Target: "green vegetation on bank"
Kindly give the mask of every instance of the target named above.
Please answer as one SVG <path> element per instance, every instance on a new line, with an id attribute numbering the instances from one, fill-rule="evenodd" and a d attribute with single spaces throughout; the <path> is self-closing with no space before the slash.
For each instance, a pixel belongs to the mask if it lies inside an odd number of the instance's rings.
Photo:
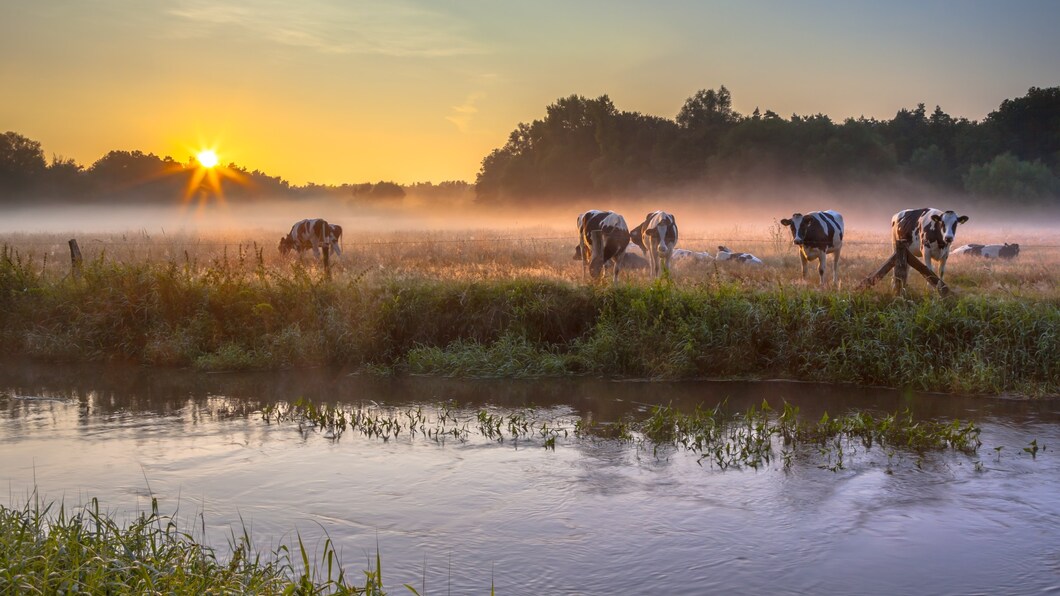
<path id="1" fill-rule="evenodd" d="M 266 557 L 254 551 L 246 531 L 229 539 L 230 551 L 223 558 L 190 533 L 179 528 L 172 518 L 160 515 L 155 502 L 150 513 L 142 512 L 129 523 L 122 524 L 101 508 L 94 498 L 89 506 L 71 509 L 34 498 L 21 508 L 0 507 L 0 593 L 5 594 L 312 594 L 383 594 L 379 556 L 374 570 L 364 572 L 365 585 L 357 586 L 344 574 L 333 545 L 327 540 L 319 566 L 312 563 L 300 538 L 296 547 L 282 546 Z"/>
<path id="2" fill-rule="evenodd" d="M 152 365 L 229 369 L 322 365 L 365 367 L 374 370 L 468 376 L 524 376 L 586 374 L 626 377 L 687 378 L 703 377 L 784 378 L 945 391 L 1039 395 L 1060 393 L 1060 304 L 1054 299 L 963 296 L 947 300 L 929 296 L 905 300 L 875 291 L 829 291 L 781 285 L 771 290 L 754 290 L 726 283 L 593 286 L 543 280 L 428 280 L 420 278 L 374 278 L 340 273 L 332 281 L 298 265 L 282 271 L 266 267 L 244 254 L 203 267 L 176 263 L 121 264 L 99 260 L 86 264 L 82 278 L 50 279 L 6 248 L 0 262 L 0 348 L 4 353 L 73 360 L 123 359 Z"/>

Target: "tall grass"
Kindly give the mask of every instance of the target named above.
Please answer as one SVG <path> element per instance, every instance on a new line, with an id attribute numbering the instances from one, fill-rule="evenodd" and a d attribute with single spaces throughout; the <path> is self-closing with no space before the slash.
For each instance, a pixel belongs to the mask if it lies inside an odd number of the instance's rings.
<path id="1" fill-rule="evenodd" d="M 965 292 L 947 301 L 914 289 L 913 298 L 895 298 L 884 291 L 821 290 L 795 282 L 741 280 L 723 273 L 659 282 L 624 282 L 615 286 L 533 277 L 486 279 L 470 277 L 436 278 L 341 267 L 329 279 L 310 263 L 269 264 L 259 248 L 219 254 L 200 264 L 187 259 L 123 263 L 100 255 L 86 264 L 80 278 L 46 273 L 40 263 L 6 246 L 0 258 L 0 351 L 56 359 L 97 360 L 119 359 L 155 365 L 194 366 L 209 370 L 328 365 L 463 376 L 526 376 L 580 374 L 664 378 L 722 377 L 803 379 L 943 391 L 1039 395 L 1060 393 L 1060 297 Z"/>
<path id="2" fill-rule="evenodd" d="M 346 576 L 331 541 L 326 541 L 320 563 L 311 561 L 300 537 L 295 547 L 284 545 L 267 556 L 255 551 L 247 531 L 229 538 L 229 552 L 222 556 L 166 516 L 160 514 L 154 501 L 150 513 L 142 512 L 126 525 L 101 510 L 96 498 L 87 506 L 68 509 L 65 505 L 42 501 L 34 495 L 22 508 L 0 507 L 0 594 L 55 594 L 64 593 L 107 594 L 333 594 L 382 595 L 381 566 L 377 560 L 375 569 L 365 570 L 365 583 L 359 586 Z"/>

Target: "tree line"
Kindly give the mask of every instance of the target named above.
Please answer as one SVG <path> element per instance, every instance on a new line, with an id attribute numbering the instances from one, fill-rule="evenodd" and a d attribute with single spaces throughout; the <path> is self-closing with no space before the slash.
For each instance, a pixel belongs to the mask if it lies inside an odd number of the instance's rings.
<path id="1" fill-rule="evenodd" d="M 851 118 L 839 123 L 822 114 L 784 118 L 770 110 L 742 115 L 733 110 L 731 93 L 724 87 L 699 91 L 687 99 L 674 120 L 617 109 L 607 94 L 594 99 L 572 95 L 547 106 L 545 118 L 516 126 L 505 145 L 485 156 L 475 184 L 479 201 L 498 202 L 534 197 L 634 196 L 682 186 L 812 179 L 827 184 L 879 185 L 904 180 L 991 200 L 1005 199 L 1056 204 L 1060 198 L 1060 87 L 1030 89 L 1025 96 L 1004 101 L 981 122 L 953 117 L 937 106 L 929 113 L 924 104 L 898 111 L 893 119 Z"/>
<path id="2" fill-rule="evenodd" d="M 40 143 L 12 131 L 0 135 L 0 203 L 57 201 L 169 202 L 209 192 L 236 201 L 265 197 L 291 199 L 327 196 L 356 203 L 391 204 L 411 195 L 428 202 L 449 203 L 473 199 L 486 205 L 525 200 L 551 201 L 598 196 L 636 197 L 694 185 L 713 187 L 733 183 L 812 180 L 827 184 L 872 186 L 907 181 L 989 200 L 1005 199 L 1034 204 L 1060 204 L 1060 87 L 1030 88 L 1025 96 L 1005 100 L 981 122 L 953 117 L 937 106 L 929 114 L 924 104 L 898 111 L 893 119 L 851 118 L 839 123 L 822 114 L 784 118 L 769 109 L 742 116 L 733 110 L 731 93 L 724 87 L 700 90 L 686 100 L 674 119 L 618 110 L 607 94 L 594 99 L 572 94 L 546 107 L 544 119 L 518 124 L 504 145 L 484 157 L 474 185 L 461 181 L 401 185 L 391 182 L 333 185 L 293 185 L 280 177 L 230 164 L 207 176 L 193 158 L 186 163 L 140 151 L 111 151 L 87 167 L 56 155 L 48 162 Z"/>
<path id="3" fill-rule="evenodd" d="M 202 194 L 223 196 L 226 200 L 239 201 L 267 198 L 276 198 L 293 200 L 324 197 L 362 204 L 393 204 L 411 196 L 420 200 L 442 202 L 459 202 L 473 196 L 472 184 L 463 181 L 425 182 L 403 185 L 388 181 L 373 183 L 326 185 L 310 183 L 300 186 L 258 170 L 251 171 L 234 163 L 207 171 L 193 157 L 186 163 L 140 151 L 112 150 L 86 168 L 71 159 L 54 156 L 47 162 L 41 143 L 11 131 L 0 135 L 0 204 L 32 203 L 37 204 L 104 201 L 109 204 L 136 203 L 171 203 L 181 200 L 193 200 Z"/>

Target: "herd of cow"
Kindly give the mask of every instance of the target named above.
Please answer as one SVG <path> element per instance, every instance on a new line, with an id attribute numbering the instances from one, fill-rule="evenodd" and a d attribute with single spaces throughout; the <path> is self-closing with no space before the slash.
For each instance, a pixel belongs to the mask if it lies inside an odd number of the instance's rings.
<path id="1" fill-rule="evenodd" d="M 675 217 L 664 211 L 649 212 L 643 222 L 631 230 L 622 215 L 611 211 L 588 210 L 577 217 L 579 241 L 573 259 L 582 261 L 583 271 L 595 279 L 601 278 L 606 265 L 610 265 L 615 282 L 621 269 L 646 265 L 652 277 L 657 277 L 670 270 L 672 260 L 683 259 L 729 261 L 760 265 L 762 260 L 748 253 L 735 252 L 721 245 L 715 255 L 677 248 L 678 228 Z M 902 210 L 892 217 L 892 242 L 896 249 L 899 242 L 907 243 L 912 254 L 923 259 L 928 268 L 933 271 L 933 263 L 938 262 L 938 277 L 942 278 L 958 225 L 968 222 L 968 216 L 932 208 Z M 838 284 L 840 255 L 844 234 L 843 216 L 835 210 L 795 214 L 779 221 L 791 231 L 794 246 L 798 246 L 803 278 L 810 261 L 817 261 L 820 284 L 824 287 L 827 255 L 833 255 L 833 284 Z M 342 227 L 318 218 L 301 220 L 280 240 L 279 251 L 285 255 L 294 250 L 300 254 L 310 250 L 319 258 L 321 249 L 332 254 L 341 255 Z M 1019 244 L 990 245 L 968 244 L 953 250 L 952 254 L 965 254 L 991 258 L 1013 258 L 1019 254 Z M 630 242 L 641 249 L 644 258 L 626 253 Z"/>
<path id="2" fill-rule="evenodd" d="M 674 258 L 729 260 L 761 265 L 761 259 L 746 253 L 737 253 L 719 245 L 717 255 L 675 248 L 678 241 L 678 228 L 674 216 L 664 211 L 653 211 L 636 227 L 630 231 L 622 215 L 609 211 L 590 210 L 578 216 L 579 243 L 575 251 L 574 260 L 582 260 L 584 270 L 594 278 L 600 278 L 606 264 L 611 264 L 615 281 L 628 258 L 626 251 L 631 242 L 640 248 L 647 259 L 651 275 L 656 277 L 668 270 Z M 928 268 L 933 271 L 933 263 L 937 261 L 940 280 L 944 275 L 946 262 L 959 225 L 968 222 L 968 216 L 932 208 L 902 210 L 892 217 L 892 244 L 897 249 L 899 241 L 908 243 L 910 252 L 923 259 Z M 791 231 L 794 245 L 798 247 L 803 278 L 809 261 L 817 261 L 820 284 L 824 287 L 827 255 L 833 255 L 833 284 L 838 284 L 840 255 L 844 234 L 843 216 L 832 209 L 804 214 L 796 213 L 779 221 Z M 975 255 L 990 258 L 1013 258 L 1019 254 L 1019 244 L 990 245 L 970 244 L 955 249 L 952 253 Z"/>

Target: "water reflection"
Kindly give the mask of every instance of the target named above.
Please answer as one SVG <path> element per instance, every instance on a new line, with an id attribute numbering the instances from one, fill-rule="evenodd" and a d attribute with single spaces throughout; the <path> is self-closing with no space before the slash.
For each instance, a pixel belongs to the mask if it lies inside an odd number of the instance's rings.
<path id="1" fill-rule="evenodd" d="M 418 584 L 426 574 L 428 593 L 485 593 L 494 577 L 498 593 L 601 594 L 630 593 L 995 593 L 1055 590 L 1060 581 L 1060 468 L 1053 448 L 1060 448 L 1060 402 L 1011 401 L 792 383 L 644 383 L 595 380 L 459 381 L 426 378 L 366 379 L 331 370 L 219 375 L 110 366 L 55 366 L 0 362 L 0 476 L 15 504 L 35 486 L 46 495 L 72 502 L 94 496 L 116 510 L 140 508 L 151 495 L 167 510 L 201 516 L 209 539 L 222 548 L 231 529 L 245 522 L 260 548 L 269 548 L 299 532 L 312 548 L 329 532 L 354 574 L 381 544 L 387 582 Z M 440 445 L 422 438 L 381 441 L 349 433 L 337 441 L 299 432 L 296 425 L 264 424 L 254 411 L 299 398 L 390 411 L 450 402 L 468 417 L 483 406 L 498 411 L 535 406 L 542 415 L 609 422 L 642 417 L 652 405 L 669 404 L 687 411 L 723 403 L 735 413 L 755 404 L 794 402 L 808 418 L 860 408 L 889 412 L 911 409 L 920 417 L 972 419 L 982 426 L 984 445 L 976 457 L 944 452 L 923 458 L 879 449 L 859 453 L 848 468 L 832 473 L 805 459 L 786 470 L 776 461 L 765 470 L 713 471 L 686 452 L 591 438 L 559 442 L 555 451 L 543 450 L 540 441 L 498 442 L 479 437 Z M 1021 449 L 1033 438 L 1046 448 L 1033 459 Z"/>

